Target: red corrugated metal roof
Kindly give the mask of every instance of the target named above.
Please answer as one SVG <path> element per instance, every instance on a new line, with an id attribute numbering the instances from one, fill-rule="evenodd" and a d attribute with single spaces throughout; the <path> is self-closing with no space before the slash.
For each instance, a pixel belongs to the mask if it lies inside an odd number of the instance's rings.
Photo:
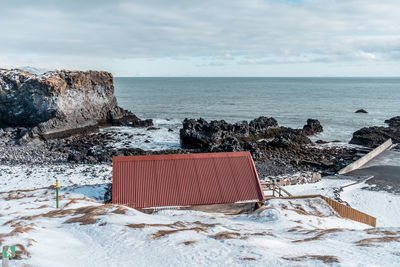
<path id="1" fill-rule="evenodd" d="M 264 196 L 254 164 L 249 152 L 228 152 L 224 153 L 182 154 L 142 156 L 113 157 L 113 175 L 112 202 L 116 204 L 123 204 L 135 208 L 141 208 L 175 206 L 187 206 L 217 204 L 233 203 L 241 201 L 262 201 Z"/>

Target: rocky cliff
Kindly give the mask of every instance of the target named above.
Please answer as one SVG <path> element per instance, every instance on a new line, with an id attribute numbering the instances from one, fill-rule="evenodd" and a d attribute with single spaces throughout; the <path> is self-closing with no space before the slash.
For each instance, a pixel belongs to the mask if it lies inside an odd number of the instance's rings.
<path id="1" fill-rule="evenodd" d="M 105 125 L 127 125 L 144 127 L 153 125 L 151 120 L 140 120 L 133 114 L 119 107 L 114 95 L 113 76 L 109 73 L 101 71 L 68 71 L 64 70 L 47 72 L 38 76 L 18 69 L 12 70 L 0 69 L 0 127 L 23 127 L 27 129 L 21 132 L 32 136 L 40 136 L 44 138 L 62 137 L 88 130 Z"/>

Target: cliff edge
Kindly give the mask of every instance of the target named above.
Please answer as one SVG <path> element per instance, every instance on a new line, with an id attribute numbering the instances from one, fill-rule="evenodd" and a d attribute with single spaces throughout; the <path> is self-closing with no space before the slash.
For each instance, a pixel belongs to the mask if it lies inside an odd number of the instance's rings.
<path id="1" fill-rule="evenodd" d="M 136 127 L 145 127 L 153 125 L 151 120 L 141 120 L 130 112 L 118 106 L 114 93 L 113 78 L 112 74 L 102 71 L 70 71 L 64 70 L 47 72 L 39 75 L 16 69 L 10 70 L 0 69 L 0 127 L 24 127 L 26 133 L 31 137 L 39 136 L 45 139 L 63 137 L 92 130 L 100 126 L 115 125 L 128 125 Z"/>

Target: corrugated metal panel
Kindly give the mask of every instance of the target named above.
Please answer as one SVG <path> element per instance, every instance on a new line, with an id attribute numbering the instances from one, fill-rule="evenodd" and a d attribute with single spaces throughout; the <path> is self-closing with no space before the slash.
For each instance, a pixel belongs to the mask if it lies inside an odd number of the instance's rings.
<path id="1" fill-rule="evenodd" d="M 175 206 L 186 206 L 230 203 L 253 200 L 262 201 L 264 197 L 255 167 L 249 152 L 229 152 L 227 153 L 183 154 L 171 155 L 136 156 L 126 157 L 115 157 L 113 161 L 113 186 L 112 199 L 113 203 L 127 205 L 134 208 L 141 208 Z"/>

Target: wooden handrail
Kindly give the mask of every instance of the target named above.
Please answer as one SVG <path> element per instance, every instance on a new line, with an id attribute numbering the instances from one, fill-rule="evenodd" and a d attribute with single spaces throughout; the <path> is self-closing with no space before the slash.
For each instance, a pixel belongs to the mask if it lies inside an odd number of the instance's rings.
<path id="1" fill-rule="evenodd" d="M 282 191 L 288 196 L 292 196 L 288 191 L 283 188 L 278 184 L 274 182 L 268 183 L 265 182 L 261 183 L 261 184 L 264 191 L 272 191 L 272 196 L 275 197 L 275 192 L 277 192 L 279 198 L 280 197 L 284 197 L 282 193 Z"/>
<path id="2" fill-rule="evenodd" d="M 336 211 L 339 216 L 372 226 L 372 227 L 376 227 L 376 218 L 360 211 L 348 206 L 342 204 L 330 198 L 320 195 L 302 195 L 300 196 L 275 197 L 281 199 L 298 199 L 313 198 L 317 198 L 319 197 L 326 201 L 329 206 L 331 206 L 332 209 Z M 266 197 L 266 199 L 271 199 L 271 197 Z"/>

